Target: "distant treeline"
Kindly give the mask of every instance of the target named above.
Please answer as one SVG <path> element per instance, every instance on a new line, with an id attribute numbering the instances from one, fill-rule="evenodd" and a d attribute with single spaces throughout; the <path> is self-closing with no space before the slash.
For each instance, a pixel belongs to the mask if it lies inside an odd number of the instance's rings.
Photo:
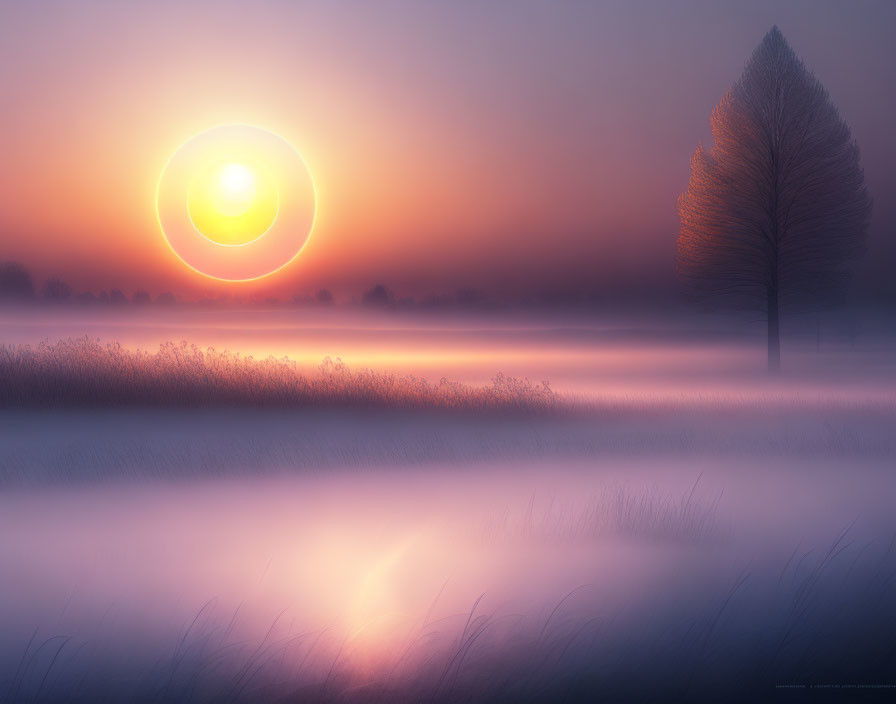
<path id="1" fill-rule="evenodd" d="M 247 299 L 230 296 L 186 300 L 169 291 L 156 294 L 140 289 L 130 292 L 125 292 L 117 288 L 96 293 L 92 291 L 76 291 L 64 280 L 53 276 L 39 285 L 26 267 L 15 261 L 0 262 L 0 303 L 23 303 L 101 305 L 117 306 L 136 305 L 224 307 L 233 305 L 298 306 L 360 305 L 373 308 L 396 309 L 493 309 L 516 305 L 550 307 L 598 307 L 607 301 L 606 296 L 585 292 L 565 290 L 543 291 L 514 300 L 496 299 L 477 289 L 461 288 L 451 293 L 431 294 L 420 297 L 399 297 L 385 284 L 377 283 L 350 300 L 338 301 L 329 289 L 323 288 L 314 293 L 301 293 L 286 299 L 275 298 Z"/>
<path id="2" fill-rule="evenodd" d="M 16 262 L 0 262 L 0 301 L 24 303 L 35 302 L 55 303 L 106 304 L 114 305 L 131 304 L 146 304 L 155 303 L 165 305 L 177 304 L 178 300 L 172 292 L 164 292 L 153 298 L 148 291 L 137 290 L 128 295 L 118 289 L 104 290 L 97 294 L 90 291 L 75 292 L 69 284 L 55 276 L 46 280 L 42 286 L 37 287 L 31 274 L 23 265 Z"/>

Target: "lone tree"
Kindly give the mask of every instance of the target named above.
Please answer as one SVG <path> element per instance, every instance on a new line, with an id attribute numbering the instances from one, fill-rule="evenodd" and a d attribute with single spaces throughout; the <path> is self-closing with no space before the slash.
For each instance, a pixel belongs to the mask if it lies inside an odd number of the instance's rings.
<path id="1" fill-rule="evenodd" d="M 777 27 L 773 27 L 755 50 L 740 79 L 728 91 L 711 115 L 712 147 L 708 150 L 699 145 L 691 160 L 691 175 L 687 191 L 679 197 L 678 207 L 681 225 L 678 241 L 677 270 L 697 299 L 711 306 L 758 311 L 766 316 L 768 335 L 768 369 L 773 373 L 780 368 L 780 314 L 782 310 L 805 311 L 828 307 L 841 297 L 848 279 L 847 263 L 862 252 L 872 204 L 864 183 L 858 148 L 822 85 L 795 54 Z"/>

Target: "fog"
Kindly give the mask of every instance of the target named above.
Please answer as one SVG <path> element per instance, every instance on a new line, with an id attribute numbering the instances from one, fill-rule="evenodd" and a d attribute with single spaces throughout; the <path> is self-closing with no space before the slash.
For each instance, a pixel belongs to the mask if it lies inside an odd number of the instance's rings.
<path id="1" fill-rule="evenodd" d="M 145 349 L 178 338 L 258 355 L 291 355 L 311 372 L 324 355 L 401 373 L 446 375 L 472 384 L 485 383 L 498 371 L 542 378 L 575 402 L 559 411 L 520 415 L 341 408 L 8 408 L 0 412 L 0 622 L 0 683 L 14 700 L 53 701 L 139 700 L 254 701 L 293 697 L 305 701 L 592 700 L 596 691 L 611 699 L 756 700 L 780 686 L 843 683 L 884 686 L 895 662 L 885 643 L 895 626 L 896 520 L 892 514 L 895 402 L 892 340 L 884 324 L 834 322 L 792 333 L 784 349 L 785 373 L 774 381 L 763 374 L 764 350 L 751 329 L 690 318 L 688 327 L 654 319 L 633 323 L 578 317 L 409 316 L 399 313 L 292 311 L 91 313 L 75 319 L 42 310 L 39 314 L 3 313 L 8 342 L 29 344 L 83 333 Z"/>
<path id="2" fill-rule="evenodd" d="M 798 588 L 814 575 L 812 600 L 846 602 L 874 587 L 874 576 L 887 569 L 887 536 L 895 536 L 890 462 L 788 462 L 723 461 L 711 458 L 694 461 L 627 461 L 434 467 L 417 471 L 341 472 L 305 477 L 7 492 L 0 498 L 0 559 L 7 566 L 0 577 L 4 630 L 0 644 L 5 679 L 31 695 L 46 673 L 60 692 L 80 678 L 84 697 L 112 686 L 129 693 L 160 663 L 162 680 L 171 675 L 181 689 L 194 679 L 213 692 L 231 672 L 204 668 L 224 651 L 237 663 L 267 642 L 277 656 L 258 674 L 262 682 L 291 673 L 295 684 L 319 683 L 336 657 L 340 691 L 395 675 L 392 687 L 419 686 L 429 675 L 421 663 L 452 649 L 471 613 L 493 624 L 483 636 L 485 651 L 473 650 L 464 676 L 483 667 L 486 653 L 501 657 L 546 628 L 564 643 L 582 623 L 601 622 L 601 646 L 642 657 L 660 644 L 667 648 L 690 621 L 708 621 L 737 587 L 717 635 L 722 651 L 754 635 L 755 618 L 772 634 L 797 626 L 800 638 L 836 622 L 823 612 L 795 625 L 784 618 Z M 53 635 L 71 639 L 54 664 L 35 649 Z M 846 551 L 828 565 L 823 560 L 832 548 Z M 184 671 L 171 674 L 180 650 Z M 21 672 L 22 656 L 31 670 Z"/>
<path id="3" fill-rule="evenodd" d="M 27 344 L 88 336 L 134 348 L 154 350 L 163 342 L 186 340 L 203 348 L 225 349 L 261 358 L 287 356 L 305 369 L 314 369 L 325 357 L 340 358 L 351 367 L 424 376 L 435 381 L 443 377 L 476 384 L 488 383 L 497 372 L 534 381 L 549 380 L 554 389 L 573 395 L 619 394 L 732 390 L 749 394 L 759 389 L 793 389 L 811 393 L 819 384 L 867 388 L 870 378 L 875 391 L 896 389 L 896 322 L 888 314 L 846 310 L 838 314 L 796 316 L 784 321 L 784 376 L 770 388 L 765 370 L 764 329 L 756 320 L 680 312 L 583 314 L 572 311 L 446 312 L 423 313 L 344 307 L 337 308 L 197 309 L 37 307 L 0 309 L 0 322 L 6 343 Z"/>

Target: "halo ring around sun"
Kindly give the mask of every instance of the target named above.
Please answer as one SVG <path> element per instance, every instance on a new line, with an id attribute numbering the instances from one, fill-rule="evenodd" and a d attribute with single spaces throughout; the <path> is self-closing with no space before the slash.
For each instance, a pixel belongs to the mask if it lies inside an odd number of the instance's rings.
<path id="1" fill-rule="evenodd" d="M 290 263 L 301 251 L 313 230 L 317 206 L 316 188 L 308 168 L 298 151 L 281 136 L 260 127 L 237 124 L 213 127 L 190 138 L 177 149 L 166 164 L 158 181 L 156 196 L 157 219 L 165 239 L 178 258 L 198 273 L 221 280 L 248 281 L 272 274 Z"/>

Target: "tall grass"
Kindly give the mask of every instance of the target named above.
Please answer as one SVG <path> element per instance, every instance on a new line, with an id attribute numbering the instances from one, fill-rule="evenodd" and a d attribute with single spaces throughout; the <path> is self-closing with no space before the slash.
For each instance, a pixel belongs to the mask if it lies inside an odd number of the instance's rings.
<path id="1" fill-rule="evenodd" d="M 466 611 L 409 625 L 397 648 L 366 641 L 364 631 L 348 637 L 339 628 L 303 630 L 284 611 L 259 639 L 243 639 L 234 634 L 242 617 L 239 611 L 217 613 L 216 599 L 211 599 L 162 644 L 141 647 L 139 640 L 124 647 L 104 642 L 109 626 L 86 626 L 96 643 L 85 640 L 84 635 L 38 628 L 23 642 L 0 649 L 0 701 L 45 703 L 72 702 L 314 703 L 379 704 L 522 702 L 703 702 L 818 701 L 820 686 L 851 690 L 836 701 L 857 701 L 862 689 L 876 701 L 892 701 L 896 655 L 891 636 L 896 623 L 896 552 L 848 544 L 841 535 L 828 550 L 758 573 L 747 570 L 704 589 L 691 580 L 661 588 L 666 598 L 646 603 L 637 611 L 602 607 L 593 587 L 584 585 L 530 613 L 507 613 L 482 596 Z M 781 692 L 793 686 L 801 692 Z"/>
<path id="2" fill-rule="evenodd" d="M 523 513 L 514 514 L 508 511 L 481 522 L 482 537 L 489 542 L 520 542 L 527 544 L 538 541 L 587 544 L 599 538 L 625 538 L 657 542 L 694 543 L 712 542 L 725 537 L 727 530 L 717 513 L 722 493 L 709 500 L 696 494 L 702 473 L 688 491 L 677 497 L 662 491 L 656 486 L 636 488 L 626 484 L 612 483 L 587 496 L 584 501 L 558 501 L 554 497 L 540 498 L 533 494 Z"/>
<path id="3" fill-rule="evenodd" d="M 129 350 L 116 343 L 103 344 L 98 340 L 85 337 L 51 344 L 0 346 L 0 407 L 128 406 L 169 407 L 236 406 L 285 408 L 330 408 L 464 411 L 508 411 L 539 412 L 558 407 L 558 400 L 546 381 L 540 385 L 498 374 L 489 386 L 473 386 L 442 379 L 436 384 L 419 377 L 350 369 L 340 360 L 325 359 L 314 373 L 305 374 L 288 357 L 260 359 L 210 348 L 204 350 L 192 344 L 166 342 L 155 352 Z"/>

